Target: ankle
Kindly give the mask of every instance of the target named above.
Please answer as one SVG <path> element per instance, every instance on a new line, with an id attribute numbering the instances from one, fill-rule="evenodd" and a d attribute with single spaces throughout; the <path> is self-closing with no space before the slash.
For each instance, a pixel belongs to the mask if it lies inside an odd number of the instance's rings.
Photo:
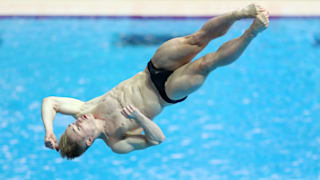
<path id="1" fill-rule="evenodd" d="M 248 29 L 247 29 L 243 35 L 244 37 L 252 39 L 256 37 L 258 34 L 258 32 L 254 31 L 250 28 Z"/>

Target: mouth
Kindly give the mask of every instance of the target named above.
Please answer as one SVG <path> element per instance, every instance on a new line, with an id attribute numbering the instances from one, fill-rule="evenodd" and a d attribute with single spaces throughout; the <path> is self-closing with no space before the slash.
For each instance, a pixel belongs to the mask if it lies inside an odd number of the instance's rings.
<path id="1" fill-rule="evenodd" d="M 79 119 L 83 120 L 87 120 L 88 119 L 88 115 L 82 115 L 82 117 L 81 115 Z"/>
<path id="2" fill-rule="evenodd" d="M 72 123 L 73 129 L 79 133 L 81 127 L 81 123 L 78 121 L 74 121 L 76 122 Z"/>

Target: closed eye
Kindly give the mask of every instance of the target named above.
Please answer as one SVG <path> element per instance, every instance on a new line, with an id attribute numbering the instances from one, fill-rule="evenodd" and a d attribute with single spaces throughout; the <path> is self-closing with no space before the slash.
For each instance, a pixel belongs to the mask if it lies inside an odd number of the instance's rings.
<path id="1" fill-rule="evenodd" d="M 79 127 L 77 126 L 73 123 L 72 124 L 72 130 L 76 133 L 80 132 L 79 131 Z M 77 132 L 75 128 L 75 126 L 77 128 Z"/>

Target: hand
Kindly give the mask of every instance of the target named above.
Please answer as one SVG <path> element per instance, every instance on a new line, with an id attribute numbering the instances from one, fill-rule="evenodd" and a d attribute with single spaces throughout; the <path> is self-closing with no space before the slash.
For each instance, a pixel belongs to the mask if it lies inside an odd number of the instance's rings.
<path id="1" fill-rule="evenodd" d="M 133 106 L 131 105 L 126 106 L 125 108 L 123 108 L 121 112 L 123 116 L 124 115 L 126 118 L 131 119 L 137 119 L 138 115 L 139 117 L 140 111 Z"/>
<path id="2" fill-rule="evenodd" d="M 45 140 L 45 146 L 48 148 L 53 149 L 57 151 L 59 151 L 59 149 L 56 136 L 55 137 L 54 133 L 46 133 Z"/>

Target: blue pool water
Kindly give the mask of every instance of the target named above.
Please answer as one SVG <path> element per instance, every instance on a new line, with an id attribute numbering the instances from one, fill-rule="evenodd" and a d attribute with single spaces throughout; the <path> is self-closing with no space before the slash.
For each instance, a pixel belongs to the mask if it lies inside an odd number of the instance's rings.
<path id="1" fill-rule="evenodd" d="M 142 151 L 138 151 L 125 155 L 119 155 L 112 152 L 101 141 L 97 141 L 82 157 L 72 161 L 61 159 L 58 153 L 44 148 L 44 132 L 40 115 L 41 99 L 47 96 L 65 96 L 77 98 L 85 101 L 105 93 L 120 82 L 142 70 L 157 48 L 157 44 L 138 44 L 123 43 L 123 37 L 155 38 L 185 35 L 194 32 L 204 23 L 206 19 L 96 19 L 76 19 L 68 18 L 38 19 L 12 18 L 14 19 L 0 19 L 0 179 L 98 179 L 173 180 L 177 179 L 190 180 L 237 180 L 241 179 L 268 180 L 315 180 L 320 178 L 320 82 L 320 46 L 317 46 L 317 40 L 320 36 L 320 19 L 272 19 L 269 29 L 255 39 L 239 60 L 230 66 L 219 69 L 212 73 L 203 87 L 184 102 L 167 108 L 154 120 L 163 130 L 167 138 L 163 144 Z M 239 36 L 251 22 L 244 20 L 235 24 L 227 35 L 212 42 L 199 56 L 214 51 L 225 41 Z M 72 117 L 57 115 L 54 125 L 57 138 L 61 135 L 68 123 L 73 121 Z"/>

